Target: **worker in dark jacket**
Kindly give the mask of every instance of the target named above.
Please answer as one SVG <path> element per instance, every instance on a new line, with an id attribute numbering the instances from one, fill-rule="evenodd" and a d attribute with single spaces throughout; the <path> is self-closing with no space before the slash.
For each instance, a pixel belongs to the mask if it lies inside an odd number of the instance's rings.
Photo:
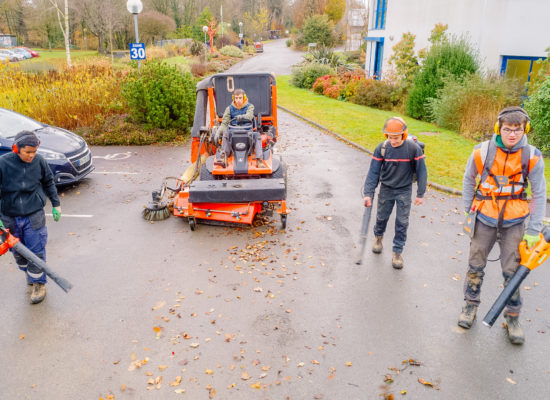
<path id="1" fill-rule="evenodd" d="M 22 243 L 40 258 L 46 261 L 47 227 L 46 229 L 44 208 L 47 196 L 50 200 L 53 207 L 52 213 L 55 221 L 59 220 L 61 213 L 60 202 L 54 182 L 54 177 L 47 163 L 43 157 L 37 154 L 37 150 L 40 143 L 35 134 L 29 131 L 22 131 L 16 135 L 12 149 L 13 151 L 0 157 L 0 175 L 1 219 L 5 225 L 15 237 L 19 238 Z M 26 273 L 28 284 L 33 286 L 30 299 L 33 304 L 39 303 L 46 297 L 46 274 L 15 252 L 13 252 L 16 261 L 20 269 Z"/>
<path id="2" fill-rule="evenodd" d="M 376 146 L 364 186 L 364 206 L 371 206 L 375 190 L 380 181 L 380 191 L 378 196 L 377 217 L 374 228 L 375 242 L 371 251 L 378 254 L 382 252 L 382 239 L 395 203 L 396 207 L 395 234 L 393 241 L 392 266 L 396 269 L 404 268 L 402 253 L 406 240 L 411 204 L 413 176 L 416 172 L 418 183 L 417 194 L 413 204 L 418 205 L 423 204 L 423 197 L 426 190 L 427 178 L 427 171 L 423 152 L 420 146 L 411 140 L 407 140 L 408 131 L 404 119 L 397 117 L 387 119 L 382 130 L 387 140 Z"/>

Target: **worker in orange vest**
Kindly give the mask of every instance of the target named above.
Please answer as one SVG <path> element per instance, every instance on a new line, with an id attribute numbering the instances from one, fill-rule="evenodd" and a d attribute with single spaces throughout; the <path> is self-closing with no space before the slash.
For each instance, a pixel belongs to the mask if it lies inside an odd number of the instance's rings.
<path id="1" fill-rule="evenodd" d="M 530 120 L 528 115 L 521 107 L 506 107 L 499 113 L 495 128 L 495 133 L 491 139 L 475 146 L 474 150 L 468 161 L 463 181 L 463 199 L 466 213 L 472 223 L 469 229 L 471 238 L 469 257 L 469 264 L 464 287 L 464 298 L 466 302 L 458 319 L 458 326 L 468 329 L 473 325 L 480 300 L 480 292 L 488 256 L 496 241 L 500 248 L 500 260 L 505 286 L 518 268 L 520 259 L 518 245 L 524 239 L 529 247 L 537 243 L 542 226 L 546 208 L 546 183 L 544 173 L 544 162 L 540 150 L 528 144 L 527 135 L 530 129 Z M 519 322 L 519 314 L 521 307 L 521 299 L 519 288 L 507 303 L 504 315 L 507 326 L 508 337 L 513 344 L 522 344 L 526 338 Z M 527 200 L 526 191 L 528 180 L 531 184 L 532 198 L 530 205 Z M 525 222 L 530 217 L 526 230 Z"/>

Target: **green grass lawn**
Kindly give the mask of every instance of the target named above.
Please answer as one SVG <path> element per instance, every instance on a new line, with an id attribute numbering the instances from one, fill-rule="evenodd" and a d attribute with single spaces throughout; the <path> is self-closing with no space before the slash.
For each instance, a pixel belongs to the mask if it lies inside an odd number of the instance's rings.
<path id="1" fill-rule="evenodd" d="M 323 126 L 372 151 L 384 138 L 381 132 L 385 120 L 392 116 L 401 116 L 407 122 L 409 134 L 416 135 L 418 139 L 426 144 L 425 153 L 430 181 L 461 190 L 463 173 L 468 158 L 476 142 L 466 139 L 454 132 L 440 128 L 436 125 L 416 120 L 404 115 L 389 111 L 384 111 L 333 99 L 290 85 L 290 76 L 277 76 L 277 96 L 279 104 Z M 547 182 L 550 182 L 550 160 L 545 160 L 545 173 Z M 546 194 L 550 196 L 550 184 Z"/>
<path id="2" fill-rule="evenodd" d="M 177 57 L 172 57 L 164 59 L 165 62 L 171 65 L 175 65 L 179 67 L 183 72 L 190 72 L 190 60 L 188 57 L 182 56 L 175 56 Z"/>

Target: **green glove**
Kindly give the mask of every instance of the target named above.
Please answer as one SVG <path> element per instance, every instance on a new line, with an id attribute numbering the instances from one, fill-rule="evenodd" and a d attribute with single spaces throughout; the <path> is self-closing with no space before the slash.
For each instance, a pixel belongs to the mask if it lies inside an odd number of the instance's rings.
<path id="1" fill-rule="evenodd" d="M 530 248 L 537 244 L 540 238 L 539 239 L 539 235 L 533 235 L 525 234 L 522 239 L 524 241 L 527 243 L 527 247 Z"/>
<path id="2" fill-rule="evenodd" d="M 61 208 L 59 207 L 54 207 L 52 210 L 52 212 L 53 218 L 55 222 L 58 222 L 61 217 Z"/>

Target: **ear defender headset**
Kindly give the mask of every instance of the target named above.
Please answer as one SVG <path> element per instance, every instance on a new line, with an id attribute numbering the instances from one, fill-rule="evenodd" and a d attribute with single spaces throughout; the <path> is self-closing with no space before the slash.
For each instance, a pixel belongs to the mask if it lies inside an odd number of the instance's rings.
<path id="1" fill-rule="evenodd" d="M 246 103 L 248 99 L 246 93 L 243 93 L 243 103 Z M 232 100 L 235 101 L 235 96 L 236 95 L 232 94 Z"/>
<path id="2" fill-rule="evenodd" d="M 36 136 L 31 132 L 29 132 L 24 134 L 15 141 L 12 145 L 12 149 L 13 153 L 18 154 L 19 154 L 20 150 L 20 145 L 24 140 L 24 139 L 28 137 L 32 137 L 36 138 Z M 38 145 L 36 146 L 37 148 L 40 143 L 40 141 L 38 139 Z"/>
<path id="3" fill-rule="evenodd" d="M 498 115 L 497 120 L 494 126 L 494 132 L 498 135 L 500 135 L 500 120 L 504 115 L 515 112 L 519 112 L 527 118 L 527 122 L 525 123 L 524 134 L 527 134 L 530 130 L 531 127 L 530 122 L 530 118 L 525 110 L 518 108 L 520 107 L 512 109 L 503 111 Z"/>
<path id="4" fill-rule="evenodd" d="M 389 134 L 402 134 L 403 140 L 406 140 L 408 135 L 408 128 L 405 122 L 402 118 L 398 117 L 392 117 L 387 119 L 385 123 L 382 131 L 387 140 Z"/>

